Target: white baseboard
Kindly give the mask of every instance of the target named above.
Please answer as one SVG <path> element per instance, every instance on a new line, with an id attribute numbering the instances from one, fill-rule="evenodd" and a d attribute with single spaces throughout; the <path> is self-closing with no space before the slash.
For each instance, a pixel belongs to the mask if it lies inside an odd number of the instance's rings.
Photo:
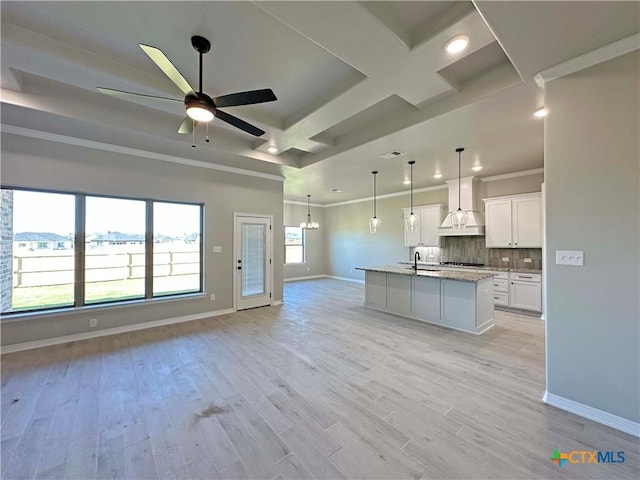
<path id="1" fill-rule="evenodd" d="M 4 346 L 0 347 L 1 354 L 10 353 L 64 343 L 124 333 L 167 325 L 185 322 L 234 313 L 234 308 L 220 310 L 207 312 L 196 314 L 153 321 L 111 328 L 89 332 L 85 332 L 63 336 L 21 343 Z"/>
<path id="2" fill-rule="evenodd" d="M 335 276 L 327 275 L 326 277 L 333 279 L 351 282 L 355 283 L 364 284 L 365 282 L 364 280 L 358 279 L 354 279 L 352 278 Z"/>
<path id="3" fill-rule="evenodd" d="M 282 280 L 285 282 L 289 282 L 306 280 L 322 278 L 326 278 L 328 276 L 324 275 L 311 275 L 313 276 L 309 276 L 297 277 L 289 278 Z"/>
<path id="4" fill-rule="evenodd" d="M 271 305 L 274 306 L 278 306 L 283 304 L 284 303 L 283 300 L 277 300 L 273 301 Z"/>
<path id="5" fill-rule="evenodd" d="M 544 403 L 580 416 L 593 421 L 621 431 L 640 438 L 640 424 L 616 415 L 574 401 L 545 391 L 542 399 Z"/>

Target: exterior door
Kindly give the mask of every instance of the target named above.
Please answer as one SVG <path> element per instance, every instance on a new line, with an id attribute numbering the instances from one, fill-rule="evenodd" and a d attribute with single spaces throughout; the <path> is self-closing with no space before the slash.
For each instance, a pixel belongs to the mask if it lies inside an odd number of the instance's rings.
<path id="1" fill-rule="evenodd" d="M 235 309 L 240 310 L 264 306 L 271 304 L 272 257 L 271 250 L 271 226 L 272 222 L 270 216 L 252 216 L 240 214 L 235 214 L 235 240 L 234 244 L 235 270 Z"/>

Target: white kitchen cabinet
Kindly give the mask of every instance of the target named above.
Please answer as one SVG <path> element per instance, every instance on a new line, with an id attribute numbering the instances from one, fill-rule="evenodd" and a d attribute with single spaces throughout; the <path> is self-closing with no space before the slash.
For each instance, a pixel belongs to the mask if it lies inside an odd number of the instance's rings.
<path id="1" fill-rule="evenodd" d="M 408 232 L 406 229 L 406 219 L 410 212 L 410 208 L 404 208 L 403 211 L 405 221 L 403 225 L 404 231 L 404 246 L 409 247 L 419 246 L 426 247 L 440 247 L 442 241 L 439 232 L 439 228 L 445 217 L 445 208 L 444 204 L 433 204 L 435 205 L 418 206 L 414 207 L 413 212 L 419 219 L 418 227 L 415 232 Z"/>
<path id="2" fill-rule="evenodd" d="M 485 239 L 487 248 L 542 248 L 542 206 L 540 193 L 530 194 L 484 199 L 486 228 Z"/>
<path id="3" fill-rule="evenodd" d="M 537 282 L 512 280 L 510 286 L 510 306 L 514 308 L 518 308 L 540 312 L 541 310 L 541 283 Z"/>

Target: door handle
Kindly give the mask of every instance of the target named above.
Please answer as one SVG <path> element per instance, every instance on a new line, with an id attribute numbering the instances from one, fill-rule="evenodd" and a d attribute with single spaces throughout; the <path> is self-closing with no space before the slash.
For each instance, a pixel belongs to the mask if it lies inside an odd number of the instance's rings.
<path id="1" fill-rule="evenodd" d="M 237 270 L 241 270 L 242 268 L 243 267 L 239 266 L 238 265 Z"/>

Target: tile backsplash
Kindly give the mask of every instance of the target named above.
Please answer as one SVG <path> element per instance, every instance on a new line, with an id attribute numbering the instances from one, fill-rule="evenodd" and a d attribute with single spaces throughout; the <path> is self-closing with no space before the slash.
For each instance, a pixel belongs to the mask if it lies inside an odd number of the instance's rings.
<path id="1" fill-rule="evenodd" d="M 416 250 L 420 251 L 422 261 L 431 262 L 442 262 L 447 261 L 477 263 L 481 263 L 487 266 L 494 266 L 516 268 L 542 269 L 542 249 L 486 249 L 484 236 L 462 236 L 458 237 L 443 237 L 443 247 L 415 247 L 410 249 L 410 256 L 409 260 L 413 260 L 413 255 Z M 524 259 L 531 259 L 531 262 L 525 262 Z M 501 260 L 508 257 L 508 261 Z"/>

